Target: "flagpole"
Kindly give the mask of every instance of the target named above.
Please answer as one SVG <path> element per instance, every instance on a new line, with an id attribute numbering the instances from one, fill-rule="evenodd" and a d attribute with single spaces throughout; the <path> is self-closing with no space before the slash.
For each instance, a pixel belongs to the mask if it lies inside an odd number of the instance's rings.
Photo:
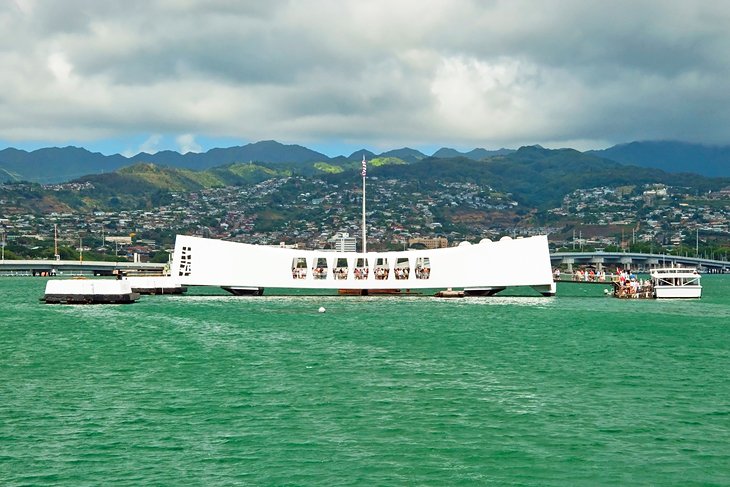
<path id="1" fill-rule="evenodd" d="M 363 196 L 362 201 L 362 250 L 364 255 L 367 251 L 366 223 L 366 181 L 365 183 L 366 175 L 366 161 L 365 156 L 363 153 L 362 168 L 362 192 Z"/>

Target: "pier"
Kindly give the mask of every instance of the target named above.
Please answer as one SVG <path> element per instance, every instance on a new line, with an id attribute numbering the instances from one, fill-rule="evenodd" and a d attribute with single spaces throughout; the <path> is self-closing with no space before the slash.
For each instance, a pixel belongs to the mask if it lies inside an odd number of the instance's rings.
<path id="1" fill-rule="evenodd" d="M 594 267 L 598 270 L 606 270 L 610 271 L 618 267 L 643 272 L 659 267 L 693 267 L 704 273 L 730 273 L 730 261 L 662 254 L 627 253 L 621 252 L 560 252 L 550 254 L 551 263 L 553 267 L 565 267 L 569 273 L 573 272 L 573 266 L 581 267 L 588 266 Z"/>
<path id="2" fill-rule="evenodd" d="M 23 275 L 38 276 L 68 275 L 81 274 L 100 276 L 110 276 L 120 273 L 132 275 L 141 275 L 158 276 L 163 274 L 166 264 L 162 263 L 157 263 L 97 261 L 61 260 L 2 260 L 0 264 L 0 276 L 19 276 Z"/>

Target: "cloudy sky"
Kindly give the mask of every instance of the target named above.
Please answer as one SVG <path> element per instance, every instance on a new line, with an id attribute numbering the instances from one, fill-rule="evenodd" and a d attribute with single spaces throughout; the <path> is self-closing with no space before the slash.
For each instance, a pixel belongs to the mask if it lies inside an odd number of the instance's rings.
<path id="1" fill-rule="evenodd" d="M 538 143 L 547 147 L 601 148 L 635 140 L 674 140 L 730 145 L 730 1 L 678 0 L 503 0 L 247 0 L 126 0 L 118 3 L 93 0 L 2 0 L 0 10 L 0 147 L 36 148 L 52 145 L 78 145 L 109 154 L 172 149 L 187 152 L 271 139 L 313 148 L 333 156 L 363 148 L 378 151 L 409 146 L 429 152 L 443 146 L 465 150 L 477 147 L 492 149 Z"/>

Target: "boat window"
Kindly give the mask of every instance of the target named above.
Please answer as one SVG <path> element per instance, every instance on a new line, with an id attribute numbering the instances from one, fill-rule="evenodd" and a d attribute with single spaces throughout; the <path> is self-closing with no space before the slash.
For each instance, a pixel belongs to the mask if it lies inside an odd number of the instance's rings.
<path id="1" fill-rule="evenodd" d="M 401 257 L 397 259 L 394 270 L 395 279 L 400 280 L 407 280 L 409 277 L 410 269 L 409 258 Z"/>
<path id="2" fill-rule="evenodd" d="M 416 261 L 415 271 L 417 279 L 429 279 L 431 267 L 430 266 L 430 259 L 427 257 L 418 257 Z"/>
<path id="3" fill-rule="evenodd" d="M 306 258 L 302 257 L 295 257 L 292 262 L 292 277 L 295 279 L 305 279 L 307 274 L 307 263 Z"/>
<path id="4" fill-rule="evenodd" d="M 347 279 L 348 273 L 348 268 L 349 268 L 347 259 L 342 257 L 337 259 L 336 264 L 334 269 L 334 273 L 335 279 L 342 280 Z"/>
<path id="5" fill-rule="evenodd" d="M 313 275 L 314 279 L 326 279 L 328 272 L 328 266 L 327 259 L 323 257 L 318 257 L 315 262 L 315 266 L 313 269 Z"/>
<path id="6" fill-rule="evenodd" d="M 386 258 L 377 258 L 374 269 L 374 275 L 376 280 L 384 280 L 388 279 L 390 268 L 389 270 L 388 259 Z"/>
<path id="7" fill-rule="evenodd" d="M 362 280 L 367 279 L 369 271 L 368 264 L 368 258 L 358 258 L 355 265 L 354 274 L 355 279 Z"/>

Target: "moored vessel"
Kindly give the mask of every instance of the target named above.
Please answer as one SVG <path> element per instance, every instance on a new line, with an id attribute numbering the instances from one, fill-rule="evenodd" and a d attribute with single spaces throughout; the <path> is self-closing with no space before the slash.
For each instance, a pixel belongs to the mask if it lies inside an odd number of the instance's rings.
<path id="1" fill-rule="evenodd" d="M 701 277 L 697 269 L 693 268 L 671 267 L 669 268 L 659 268 L 651 270 L 650 275 L 655 297 L 659 299 L 666 298 L 701 298 L 702 288 L 700 281 Z"/>
<path id="2" fill-rule="evenodd" d="M 666 268 L 658 268 L 650 270 L 650 278 L 646 280 L 638 279 L 633 276 L 629 279 L 614 280 L 612 283 L 614 287 L 613 296 L 618 298 L 639 299 L 662 299 L 685 298 L 700 298 L 702 290 L 699 272 L 694 268 L 670 267 Z"/>

